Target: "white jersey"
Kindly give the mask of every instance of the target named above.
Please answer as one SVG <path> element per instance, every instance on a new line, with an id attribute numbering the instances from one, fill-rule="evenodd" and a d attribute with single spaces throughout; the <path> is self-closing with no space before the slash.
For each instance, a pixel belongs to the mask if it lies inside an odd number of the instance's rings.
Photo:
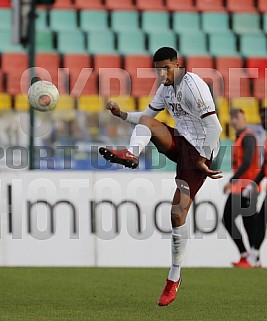
<path id="1" fill-rule="evenodd" d="M 197 75 L 188 71 L 177 80 L 174 86 L 165 86 L 162 84 L 158 89 L 152 101 L 149 106 L 149 108 L 155 111 L 159 111 L 167 108 L 169 112 L 173 117 L 175 121 L 175 127 L 179 134 L 179 135 L 184 136 L 187 141 L 196 148 L 199 153 L 201 153 L 207 133 L 207 130 L 203 123 L 203 118 L 212 114 L 215 114 L 215 105 L 209 88 L 205 82 Z M 213 151 L 213 158 L 217 155 L 219 148 L 219 140 L 216 147 Z"/>

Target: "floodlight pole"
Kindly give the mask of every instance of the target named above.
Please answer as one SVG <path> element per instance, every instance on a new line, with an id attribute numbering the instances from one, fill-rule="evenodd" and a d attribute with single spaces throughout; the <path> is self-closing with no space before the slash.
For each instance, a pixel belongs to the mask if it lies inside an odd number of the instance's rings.
<path id="1" fill-rule="evenodd" d="M 32 78 L 35 77 L 35 72 L 34 68 L 35 64 L 35 30 L 36 8 L 36 0 L 32 0 L 31 2 L 31 6 L 29 16 L 29 22 L 28 35 L 29 39 L 28 43 L 29 57 L 30 79 L 34 79 Z M 34 110 L 30 105 L 29 112 L 30 126 L 29 147 L 29 169 L 32 170 L 34 169 L 34 145 L 35 123 L 35 114 Z"/>

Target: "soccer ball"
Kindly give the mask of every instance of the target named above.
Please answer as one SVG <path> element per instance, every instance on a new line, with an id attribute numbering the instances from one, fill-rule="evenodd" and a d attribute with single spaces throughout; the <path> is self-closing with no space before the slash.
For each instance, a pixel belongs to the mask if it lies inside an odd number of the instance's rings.
<path id="1" fill-rule="evenodd" d="M 36 82 L 31 85 L 28 91 L 28 99 L 30 104 L 34 109 L 38 111 L 45 112 L 53 110 L 56 106 L 58 102 L 59 98 L 59 93 L 57 87 L 52 83 L 48 81 L 41 80 Z"/>

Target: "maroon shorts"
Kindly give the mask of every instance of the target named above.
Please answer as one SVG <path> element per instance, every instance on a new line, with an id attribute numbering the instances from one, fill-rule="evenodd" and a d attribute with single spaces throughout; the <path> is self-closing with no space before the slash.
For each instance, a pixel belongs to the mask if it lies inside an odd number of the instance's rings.
<path id="1" fill-rule="evenodd" d="M 176 171 L 176 180 L 177 188 L 189 195 L 192 200 L 193 200 L 196 194 L 203 184 L 207 176 L 202 171 L 197 168 L 197 161 L 200 155 L 198 151 L 182 136 L 179 136 L 178 132 L 173 128 L 166 125 L 172 136 L 172 146 L 170 150 L 165 154 L 168 158 L 177 164 Z M 206 163 L 209 167 L 211 165 L 211 161 L 207 160 Z"/>

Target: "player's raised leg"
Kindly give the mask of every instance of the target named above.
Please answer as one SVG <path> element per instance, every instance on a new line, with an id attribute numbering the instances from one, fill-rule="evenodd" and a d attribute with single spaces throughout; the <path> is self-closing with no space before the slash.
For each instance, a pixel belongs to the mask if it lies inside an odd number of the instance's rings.
<path id="1" fill-rule="evenodd" d="M 129 149 L 115 150 L 102 147 L 99 150 L 100 154 L 104 156 L 104 158 L 111 162 L 116 163 L 122 164 L 126 167 L 135 168 L 139 165 L 139 156 L 144 148 L 149 144 L 150 140 L 153 142 L 161 153 L 165 153 L 171 148 L 173 139 L 166 125 L 155 119 L 149 116 L 144 115 L 140 117 L 139 122 L 135 127 L 130 140 Z"/>

